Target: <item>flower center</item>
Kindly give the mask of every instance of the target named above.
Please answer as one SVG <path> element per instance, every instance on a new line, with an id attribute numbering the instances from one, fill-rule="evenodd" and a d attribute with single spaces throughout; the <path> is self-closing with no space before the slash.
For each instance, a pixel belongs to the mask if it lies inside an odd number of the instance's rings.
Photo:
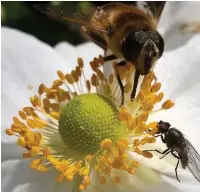
<path id="1" fill-rule="evenodd" d="M 30 164 L 30 168 L 42 172 L 50 170 L 54 167 L 60 174 L 55 178 L 58 182 L 74 180 L 74 186 L 80 190 L 85 190 L 90 184 L 94 185 L 95 181 L 91 176 L 94 172 L 99 178 L 100 184 L 107 184 L 109 181 L 117 183 L 128 182 L 120 176 L 122 171 L 132 175 L 136 174 L 138 178 L 146 181 L 146 176 L 149 169 L 145 168 L 145 174 L 141 174 L 140 170 L 142 166 L 131 156 L 129 156 L 129 152 L 136 153 L 150 159 L 153 155 L 149 151 L 144 151 L 142 145 L 153 143 L 157 140 L 154 136 L 157 132 L 157 122 L 146 123 L 149 115 L 158 111 L 170 109 L 174 104 L 171 100 L 167 100 L 163 103 L 161 108 L 155 110 L 154 106 L 162 100 L 164 93 L 159 91 L 161 86 L 153 72 L 148 73 L 144 78 L 137 95 L 133 101 L 128 101 L 122 106 L 118 107 L 121 100 L 120 95 L 118 82 L 114 74 L 110 75 L 109 79 L 105 78 L 103 73 L 100 69 L 103 65 L 102 57 L 100 56 L 96 58 L 90 64 L 94 72 L 90 80 L 85 78 L 83 67 L 83 63 L 82 59 L 78 58 L 78 66 L 69 74 L 64 74 L 60 71 L 57 72 L 59 79 L 55 80 L 49 88 L 42 84 L 38 87 L 38 95 L 32 96 L 30 99 L 32 106 L 26 107 L 19 111 L 20 118 L 14 117 L 10 129 L 6 129 L 6 133 L 11 136 L 16 136 L 18 144 L 28 151 L 22 154 L 24 158 L 34 158 Z M 125 80 L 125 98 L 129 98 L 132 86 L 129 80 L 133 78 L 126 78 Z M 151 171 L 150 180 L 158 175 Z M 83 79 L 88 91 L 85 91 L 82 83 Z M 131 74 L 123 74 L 125 78 Z"/>
<path id="2" fill-rule="evenodd" d="M 66 145 L 72 149 L 80 152 L 87 153 L 93 153 L 97 151 L 100 147 L 100 142 L 107 138 L 114 140 L 121 130 L 122 124 L 117 117 L 118 110 L 114 104 L 108 99 L 100 95 L 96 94 L 89 93 L 87 94 L 83 94 L 74 98 L 67 103 L 63 108 L 60 115 L 59 126 L 59 132 L 61 137 Z"/>

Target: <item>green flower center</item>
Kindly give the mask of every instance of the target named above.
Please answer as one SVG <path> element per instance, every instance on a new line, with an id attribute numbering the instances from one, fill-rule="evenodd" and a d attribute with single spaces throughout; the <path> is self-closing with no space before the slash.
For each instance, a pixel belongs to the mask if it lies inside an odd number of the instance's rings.
<path id="1" fill-rule="evenodd" d="M 61 137 L 66 145 L 72 149 L 79 152 L 86 153 L 95 153 L 100 147 L 100 142 L 107 138 L 114 140 L 118 137 L 122 129 L 123 125 L 118 119 L 118 110 L 116 106 L 108 99 L 100 95 L 96 94 L 89 93 L 87 94 L 83 94 L 74 98 L 67 103 L 63 108 L 60 115 L 59 126 L 59 132 Z"/>

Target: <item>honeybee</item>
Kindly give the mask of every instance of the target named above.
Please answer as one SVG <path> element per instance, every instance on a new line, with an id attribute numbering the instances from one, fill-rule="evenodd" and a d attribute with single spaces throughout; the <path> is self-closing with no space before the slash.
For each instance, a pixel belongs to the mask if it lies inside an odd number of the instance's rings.
<path id="1" fill-rule="evenodd" d="M 119 74 L 119 66 L 123 66 L 129 63 L 133 64 L 135 71 L 132 92 L 130 96 L 131 101 L 135 96 L 139 77 L 147 74 L 152 68 L 156 60 L 157 60 L 162 56 L 164 49 L 164 41 L 162 37 L 158 32 L 156 28 L 163 8 L 165 3 L 162 4 L 151 11 L 149 8 L 149 13 L 140 9 L 135 5 L 119 3 L 111 3 L 89 10 L 83 10 L 72 17 L 65 16 L 62 11 L 54 8 L 41 5 L 36 5 L 35 8 L 44 13 L 51 16 L 59 16 L 63 20 L 74 22 L 80 24 L 82 33 L 84 34 L 95 43 L 104 49 L 106 53 L 112 53 L 104 55 L 104 61 L 113 61 L 117 59 L 120 60 L 115 66 L 116 75 L 121 91 L 121 106 L 124 102 L 124 87 Z"/>

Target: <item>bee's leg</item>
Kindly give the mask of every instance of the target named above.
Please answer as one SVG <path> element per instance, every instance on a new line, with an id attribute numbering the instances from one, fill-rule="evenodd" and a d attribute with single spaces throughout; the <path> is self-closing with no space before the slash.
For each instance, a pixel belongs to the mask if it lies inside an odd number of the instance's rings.
<path id="1" fill-rule="evenodd" d="M 117 80 L 119 84 L 121 91 L 121 105 L 125 104 L 124 103 L 124 88 L 123 84 L 119 75 L 118 68 L 119 66 L 123 66 L 127 64 L 126 63 L 125 61 L 121 61 L 115 65 L 116 74 L 117 76 Z"/>
<path id="2" fill-rule="evenodd" d="M 104 62 L 109 61 L 111 61 L 117 59 L 117 57 L 116 56 L 112 54 L 113 55 L 109 55 L 104 57 Z"/>
<path id="3" fill-rule="evenodd" d="M 118 67 L 123 66 L 127 65 L 125 64 L 127 63 L 123 60 L 121 61 L 115 65 L 115 70 L 117 78 L 117 80 L 121 90 L 121 105 L 125 104 L 124 103 L 124 87 L 119 74 Z M 118 58 L 114 55 L 112 54 L 104 57 L 104 62 L 109 61 L 111 61 L 116 59 Z"/>
<path id="4" fill-rule="evenodd" d="M 137 70 L 135 70 L 134 81 L 133 87 L 131 95 L 131 100 L 133 100 L 136 94 L 137 87 L 140 74 Z"/>
<path id="5" fill-rule="evenodd" d="M 121 105 L 125 104 L 124 103 L 124 87 L 119 74 L 118 67 L 126 65 L 126 62 L 123 60 L 121 61 L 114 66 L 117 78 L 117 80 L 121 90 Z M 113 61 L 117 59 L 118 58 L 114 55 L 112 54 L 104 57 L 104 62 L 111 61 Z"/>
<path id="6" fill-rule="evenodd" d="M 174 157 L 178 159 L 178 161 L 175 168 L 176 177 L 179 182 L 180 182 L 179 177 L 178 179 L 178 174 L 177 170 L 179 165 L 180 157 L 175 154 L 173 150 L 172 149 L 171 153 Z"/>

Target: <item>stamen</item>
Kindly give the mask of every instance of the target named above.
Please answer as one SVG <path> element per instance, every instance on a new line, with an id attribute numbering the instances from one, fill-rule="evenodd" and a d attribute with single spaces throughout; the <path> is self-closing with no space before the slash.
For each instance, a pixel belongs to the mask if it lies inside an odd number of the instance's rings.
<path id="1" fill-rule="evenodd" d="M 83 70 L 84 64 L 82 59 L 78 58 L 77 65 L 71 73 L 64 74 L 60 71 L 57 71 L 58 79 L 54 80 L 49 88 L 41 83 L 38 89 L 38 94 L 30 97 L 31 107 L 25 107 L 19 111 L 19 117 L 13 117 L 13 123 L 9 129 L 6 129 L 6 133 L 11 136 L 16 136 L 18 145 L 28 150 L 23 154 L 23 158 L 36 158 L 30 162 L 30 168 L 42 172 L 48 171 L 54 167 L 59 173 L 56 178 L 57 182 L 63 182 L 65 179 L 70 182 L 76 177 L 80 178 L 78 182 L 79 190 L 85 190 L 92 183 L 90 173 L 94 170 L 100 174 L 100 184 L 104 185 L 108 183 L 107 177 L 112 174 L 111 180 L 117 184 L 124 182 L 122 177 L 111 172 L 114 170 L 123 171 L 132 175 L 137 174 L 137 167 L 142 166 L 128 155 L 130 151 L 138 154 L 146 158 L 153 158 L 152 153 L 141 150 L 143 145 L 157 142 L 154 136 L 157 132 L 157 122 L 146 123 L 150 115 L 156 111 L 152 108 L 163 99 L 165 93 L 158 93 L 161 88 L 161 83 L 157 81 L 155 74 L 151 72 L 145 76 L 141 85 L 139 92 L 133 101 L 125 101 L 124 105 L 119 107 L 120 99 L 120 91 L 116 77 L 112 73 L 107 80 L 101 69 L 104 64 L 103 56 L 100 56 L 89 63 L 94 73 L 87 81 Z M 120 71 L 120 76 L 124 84 L 125 95 L 129 95 L 132 90 L 131 74 L 134 70 L 132 65 L 128 65 Z M 170 109 L 174 104 L 171 100 L 167 100 L 162 104 L 162 108 L 157 111 Z M 83 88 L 81 80 L 83 75 L 87 90 L 85 94 Z M 92 94 L 93 88 L 96 88 L 96 92 Z"/>
<path id="2" fill-rule="evenodd" d="M 65 80 L 65 76 L 64 75 L 61 71 L 57 71 L 57 75 L 59 76 L 60 80 L 64 81 Z"/>
<path id="3" fill-rule="evenodd" d="M 174 103 L 170 100 L 165 101 L 162 105 L 162 109 L 169 109 L 173 107 L 174 105 Z"/>
<path id="4" fill-rule="evenodd" d="M 100 180 L 100 184 L 104 185 L 106 183 L 106 179 L 105 176 L 101 176 Z"/>
<path id="5" fill-rule="evenodd" d="M 107 150 L 111 148 L 112 142 L 110 139 L 106 139 L 102 141 L 100 145 L 100 146 L 102 149 L 106 149 Z"/>

